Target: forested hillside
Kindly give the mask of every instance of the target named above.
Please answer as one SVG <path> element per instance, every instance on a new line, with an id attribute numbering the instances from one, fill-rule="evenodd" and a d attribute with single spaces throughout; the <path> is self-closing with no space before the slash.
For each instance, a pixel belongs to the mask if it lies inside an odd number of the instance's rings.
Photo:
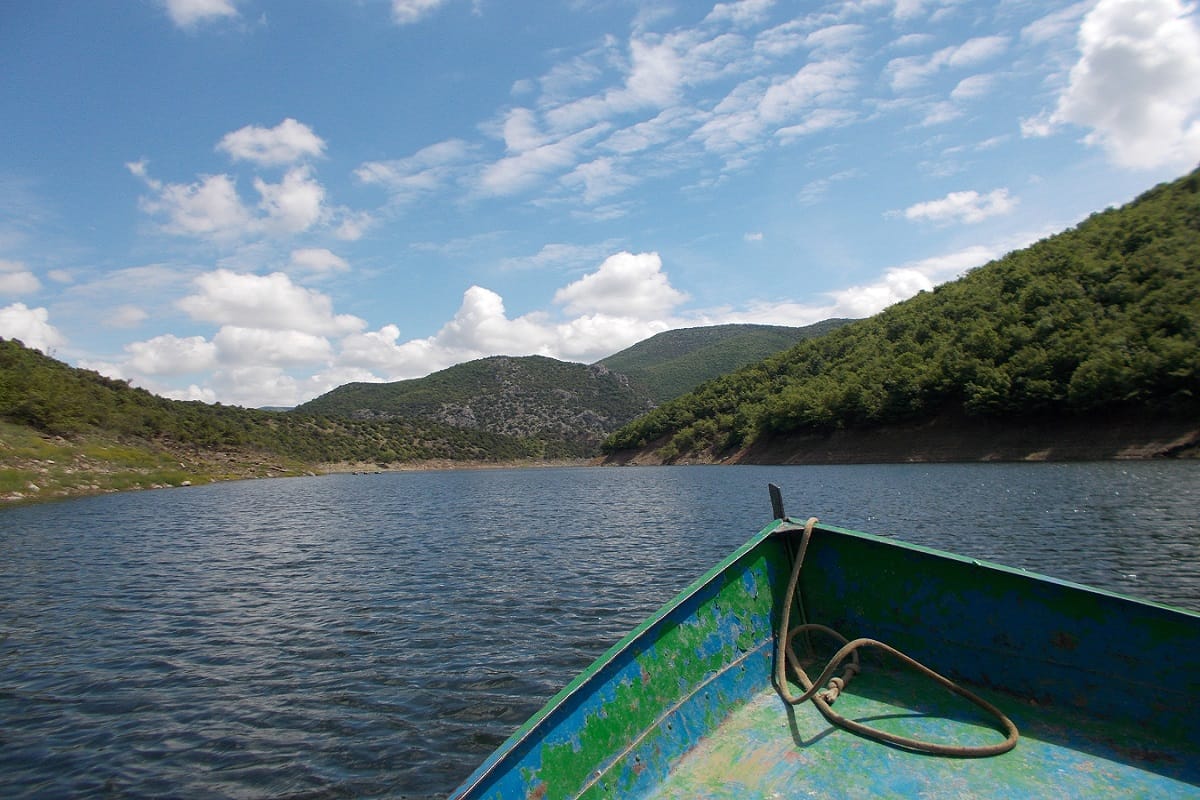
<path id="1" fill-rule="evenodd" d="M 596 363 L 627 376 L 658 404 L 684 394 L 705 382 L 766 358 L 803 340 L 828 333 L 852 320 L 830 319 L 805 327 L 741 324 L 718 325 L 665 331 Z"/>
<path id="2" fill-rule="evenodd" d="M 653 446 L 664 461 L 695 453 L 728 454 L 753 443 L 791 434 L 870 429 L 953 413 L 1000 423 L 1106 414 L 1195 415 L 1200 411 L 1200 175 L 1199 171 L 1147 192 L 1126 207 L 1094 214 L 1076 227 L 979 268 L 961 278 L 740 371 L 668 403 L 615 433 L 605 444 L 609 453 Z"/>

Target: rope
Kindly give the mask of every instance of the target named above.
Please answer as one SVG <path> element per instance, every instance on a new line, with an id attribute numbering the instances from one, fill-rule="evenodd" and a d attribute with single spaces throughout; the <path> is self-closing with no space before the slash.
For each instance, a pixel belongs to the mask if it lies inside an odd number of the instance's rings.
<path id="1" fill-rule="evenodd" d="M 836 631 L 823 625 L 808 623 L 789 628 L 791 611 L 802 565 L 817 520 L 814 516 L 806 522 L 787 588 L 777 643 L 775 670 L 775 683 L 783 700 L 793 706 L 811 700 L 830 723 L 865 737 L 914 751 L 928 754 L 961 757 L 981 757 L 997 755 L 1009 751 L 1016 745 L 1019 733 L 1014 723 L 995 706 L 887 644 L 868 638 L 861 638 L 850 641 Z M 884 731 L 847 718 L 833 711 L 831 706 L 846 685 L 860 670 L 858 649 L 873 648 L 883 650 L 957 695 L 966 699 L 997 719 L 1006 734 L 1006 739 L 998 744 L 974 746 L 951 745 L 928 742 Z M 834 655 L 816 680 L 811 680 L 793 649 L 792 642 L 797 635 L 814 631 L 822 633 L 841 642 L 842 646 Z M 805 692 L 794 696 L 788 684 L 787 675 L 789 667 Z M 850 659 L 840 676 L 834 676 L 840 665 Z"/>

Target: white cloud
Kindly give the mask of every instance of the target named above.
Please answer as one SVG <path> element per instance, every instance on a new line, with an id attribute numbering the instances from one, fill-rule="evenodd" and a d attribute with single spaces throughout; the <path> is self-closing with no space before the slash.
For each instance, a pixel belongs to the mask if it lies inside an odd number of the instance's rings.
<path id="1" fill-rule="evenodd" d="M 554 302 L 565 306 L 566 313 L 574 315 L 597 313 L 643 320 L 661 317 L 686 300 L 688 296 L 670 285 L 667 275 L 663 272 L 661 259 L 657 253 L 636 253 L 622 252 L 607 258 L 596 271 L 558 290 L 554 297 Z"/>
<path id="2" fill-rule="evenodd" d="M 15 303 L 0 309 L 0 336 L 11 339 L 19 339 L 27 346 L 40 350 L 47 354 L 52 354 L 55 349 L 66 344 L 67 340 L 49 321 L 49 312 L 43 307 L 29 308 L 22 303 Z"/>
<path id="3" fill-rule="evenodd" d="M 1077 28 L 1079 21 L 1094 5 L 1094 0 L 1083 0 L 1072 5 L 1053 12 L 1032 22 L 1024 27 L 1021 32 L 1021 40 L 1031 44 L 1039 44 L 1058 39 L 1068 34 L 1073 35 Z"/>
<path id="4" fill-rule="evenodd" d="M 439 331 L 435 340 L 440 346 L 471 353 L 484 353 L 525 354 L 548 351 L 541 315 L 528 316 L 511 319 L 507 317 L 503 299 L 497 293 L 479 286 L 472 286 L 464 294 L 462 304 L 452 320 Z"/>
<path id="5" fill-rule="evenodd" d="M 0 295 L 17 295 L 28 294 L 38 291 L 41 287 L 41 281 L 21 262 L 11 261 L 0 259 Z"/>
<path id="6" fill-rule="evenodd" d="M 303 248 L 291 251 L 290 261 L 292 266 L 305 271 L 316 273 L 335 272 L 346 271 L 350 269 L 349 264 L 342 258 L 325 248 Z"/>
<path id="7" fill-rule="evenodd" d="M 444 4 L 447 0 L 392 0 L 392 15 L 395 22 L 401 25 L 413 24 L 430 15 Z"/>
<path id="8" fill-rule="evenodd" d="M 897 91 L 907 91 L 918 87 L 943 70 L 971 66 L 993 58 L 1008 49 L 1009 39 L 1004 36 L 975 37 L 960 45 L 943 48 L 930 55 L 909 56 L 893 59 L 886 65 L 885 72 L 889 74 L 892 88 Z"/>
<path id="9" fill-rule="evenodd" d="M 602 157 L 578 166 L 562 179 L 563 184 L 571 188 L 582 187 L 582 198 L 585 203 L 591 204 L 603 198 L 618 194 L 638 181 L 635 177 L 621 170 L 614 159 L 609 157 Z"/>
<path id="10" fill-rule="evenodd" d="M 797 113 L 812 107 L 842 100 L 856 87 L 857 81 L 853 75 L 854 63 L 841 59 L 833 59 L 824 61 L 810 62 L 786 80 L 773 84 L 763 95 L 757 111 L 765 122 L 779 122 L 794 118 Z"/>
<path id="11" fill-rule="evenodd" d="M 325 190 L 314 178 L 308 165 L 290 168 L 279 183 L 270 183 L 257 176 L 252 183 L 260 197 L 257 214 L 243 202 L 237 190 L 235 179 L 225 174 L 203 176 L 191 184 L 164 183 L 149 176 L 144 161 L 126 164 L 130 172 L 144 181 L 154 194 L 140 198 L 139 204 L 144 213 L 163 218 L 162 229 L 170 234 L 208 239 L 225 244 L 257 235 L 290 235 L 308 230 L 328 215 L 324 206 Z"/>
<path id="12" fill-rule="evenodd" d="M 432 337 L 399 342 L 400 330 L 396 325 L 385 325 L 377 331 L 354 333 L 341 338 L 337 369 L 365 369 L 385 380 L 419 377 L 454 364 L 491 355 L 541 355 L 590 363 L 671 327 L 668 315 L 686 296 L 667 285 L 658 255 L 620 253 L 605 260 L 596 271 L 559 291 L 554 302 L 568 304 L 566 320 L 556 322 L 544 311 L 509 319 L 502 296 L 478 285 L 468 288 L 455 315 Z"/>
<path id="13" fill-rule="evenodd" d="M 743 158 L 761 146 L 765 132 L 787 140 L 825 129 L 846 125 L 857 117 L 853 111 L 840 107 L 852 99 L 852 94 L 858 83 L 856 62 L 846 56 L 808 62 L 795 73 L 766 85 L 760 78 L 752 78 L 735 87 L 715 108 L 710 118 L 696 129 L 694 136 L 710 151 L 736 154 Z"/>
<path id="14" fill-rule="evenodd" d="M 212 337 L 221 365 L 290 367 L 325 363 L 333 356 L 332 346 L 326 338 L 300 330 L 285 330 L 225 325 Z"/>
<path id="15" fill-rule="evenodd" d="M 333 232 L 335 237 L 343 241 L 356 241 L 362 238 L 368 229 L 374 225 L 376 221 L 374 216 L 368 212 L 357 212 L 346 209 L 339 209 L 334 216 L 340 220 Z"/>
<path id="16" fill-rule="evenodd" d="M 293 163 L 306 157 L 316 157 L 322 154 L 326 145 L 324 141 L 314 133 L 310 127 L 291 118 L 287 118 L 274 128 L 247 126 L 225 135 L 217 145 L 218 150 L 226 152 L 232 159 L 250 161 L 263 166 L 275 166 Z"/>
<path id="17" fill-rule="evenodd" d="M 918 203 L 905 209 L 902 213 L 905 218 L 911 220 L 926 220 L 935 222 L 956 221 L 964 223 L 977 223 L 989 217 L 1009 213 L 1014 209 L 1018 201 L 1009 195 L 1008 189 L 995 189 L 984 196 L 973 190 L 949 193 L 945 198 Z"/>
<path id="18" fill-rule="evenodd" d="M 266 276 L 238 273 L 221 269 L 197 277 L 194 282 L 198 292 L 180 300 L 177 305 L 194 319 L 225 325 L 262 328 L 279 331 L 299 331 L 316 335 L 333 335 L 351 333 L 362 329 L 366 324 L 360 319 L 350 315 L 334 315 L 330 298 L 318 292 L 296 285 L 286 274 L 278 272 Z"/>
<path id="19" fill-rule="evenodd" d="M 259 206 L 267 216 L 262 222 L 265 229 L 274 233 L 292 234 L 299 233 L 309 229 L 321 219 L 325 192 L 320 183 L 313 179 L 307 167 L 296 167 L 289 170 L 279 184 L 270 184 L 258 178 L 253 183 L 261 198 Z"/>
<path id="20" fill-rule="evenodd" d="M 694 81 L 699 76 L 689 73 L 689 68 L 698 68 L 696 62 L 700 56 L 695 52 L 689 54 L 693 63 L 687 63 L 688 56 L 677 51 L 678 38 L 667 41 L 653 41 L 634 38 L 630 40 L 622 84 L 593 95 L 587 96 L 546 109 L 545 116 L 550 128 L 560 135 L 581 130 L 585 127 L 627 113 L 646 108 L 663 108 L 675 104 L 686 75 Z M 529 125 L 532 120 L 510 116 L 506 123 L 505 138 L 512 149 L 508 126 L 514 123 Z M 517 149 L 523 150 L 530 149 L 527 145 Z"/>
<path id="21" fill-rule="evenodd" d="M 775 0 L 735 0 L 735 2 L 717 3 L 704 21 L 708 23 L 723 22 L 727 21 L 735 25 L 750 25 L 760 23 L 766 19 Z"/>
<path id="22" fill-rule="evenodd" d="M 479 178 L 478 189 L 482 194 L 500 196 L 513 194 L 529 188 L 550 173 L 566 171 L 578 162 L 580 153 L 588 142 L 608 129 L 606 125 L 598 125 L 587 130 L 516 153 L 487 166 Z M 530 143 L 521 138 L 520 145 Z"/>
<path id="23" fill-rule="evenodd" d="M 391 377 L 404 368 L 404 359 L 396 345 L 400 335 L 400 328 L 392 323 L 383 326 L 377 331 L 366 331 L 345 336 L 340 340 L 339 364 L 343 366 L 361 367 L 379 371 Z M 413 371 L 401 377 L 415 377 L 423 373 Z"/>
<path id="24" fill-rule="evenodd" d="M 202 23 L 222 18 L 239 16 L 234 0 L 162 0 L 162 4 L 175 25 L 181 28 L 190 28 Z"/>
<path id="25" fill-rule="evenodd" d="M 1192 166 L 1200 157 L 1200 33 L 1192 7 L 1175 0 L 1100 0 L 1084 19 L 1079 34 L 1080 59 L 1070 71 L 1069 82 L 1048 122 L 1054 124 L 1070 123 L 1091 129 L 1085 141 L 1102 147 L 1116 165 L 1131 168 L 1149 168 L 1167 165 Z M 1027 134 L 1047 134 L 1051 129 L 1045 117 L 1022 127 Z"/>
<path id="26" fill-rule="evenodd" d="M 786 142 L 796 137 L 808 135 L 827 129 L 844 127 L 855 121 L 858 117 L 857 113 L 846 109 L 822 108 L 815 110 L 807 115 L 803 122 L 781 128 L 775 133 L 777 137 Z"/>
<path id="27" fill-rule="evenodd" d="M 933 289 L 937 284 L 959 277 L 967 271 L 997 257 L 996 249 L 983 246 L 973 246 L 962 250 L 888 269 L 881 278 L 874 283 L 851 287 L 830 293 L 833 303 L 825 317 L 867 317 L 921 292 Z"/>
<path id="28" fill-rule="evenodd" d="M 930 290 L 940 283 L 959 277 L 967 271 L 997 257 L 1000 251 L 995 247 L 973 246 L 959 251 L 890 268 L 875 281 L 827 293 L 828 303 L 810 304 L 787 301 L 754 303 L 741 310 L 715 309 L 699 313 L 690 324 L 753 323 L 804 326 L 832 318 L 861 318 L 875 314 L 922 291 Z"/>
<path id="29" fill-rule="evenodd" d="M 166 218 L 163 229 L 172 234 L 228 240 L 243 236 L 254 224 L 253 216 L 243 204 L 237 192 L 235 181 L 227 174 L 203 176 L 196 182 L 189 184 L 164 184 L 147 179 L 148 186 L 157 192 L 155 196 L 141 198 L 139 204 L 143 211 L 152 216 L 162 216 Z M 131 171 L 140 177 L 145 177 L 131 166 Z"/>
<path id="30" fill-rule="evenodd" d="M 307 392 L 308 385 L 285 372 L 283 368 L 264 365 L 251 365 L 222 369 L 215 374 L 213 382 L 214 394 L 219 394 L 228 403 L 250 407 L 277 406 L 288 407 L 295 404 L 297 397 L 316 395 L 317 391 Z"/>
<path id="31" fill-rule="evenodd" d="M 990 91 L 995 79 L 992 75 L 981 74 L 968 77 L 961 80 L 951 92 L 951 100 L 960 101 L 975 99 L 984 95 Z"/>
<path id="32" fill-rule="evenodd" d="M 155 337 L 149 340 L 127 344 L 124 349 L 129 355 L 124 366 L 142 375 L 153 376 L 169 376 L 208 371 L 218 366 L 216 345 L 199 336 L 181 338 L 168 334 Z"/>

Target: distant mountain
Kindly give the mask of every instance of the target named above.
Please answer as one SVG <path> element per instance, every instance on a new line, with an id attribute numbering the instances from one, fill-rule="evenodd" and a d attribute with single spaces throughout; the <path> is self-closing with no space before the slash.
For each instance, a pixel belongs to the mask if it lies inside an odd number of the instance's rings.
<path id="1" fill-rule="evenodd" d="M 629 379 L 601 365 L 590 366 L 538 356 L 516 357 L 497 356 L 457 365 L 422 378 L 389 383 L 350 383 L 293 409 L 293 414 L 334 416 L 360 420 L 421 420 L 454 427 L 481 430 L 505 436 L 570 442 L 595 447 L 610 432 L 654 407 L 648 393 L 635 387 Z"/>
<path id="2" fill-rule="evenodd" d="M 854 320 L 834 318 L 804 327 L 795 327 L 749 324 L 731 324 L 671 330 L 656 335 L 596 363 L 629 377 L 658 404 L 688 392 L 706 381 L 734 371 L 786 349 L 803 340 L 825 334 Z"/>

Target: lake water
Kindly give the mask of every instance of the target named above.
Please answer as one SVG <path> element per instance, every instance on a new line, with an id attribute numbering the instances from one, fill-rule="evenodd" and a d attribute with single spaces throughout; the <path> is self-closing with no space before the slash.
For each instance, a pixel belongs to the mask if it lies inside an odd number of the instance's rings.
<path id="1" fill-rule="evenodd" d="M 0 797 L 441 797 L 450 791 L 523 720 L 611 643 L 769 521 L 768 481 L 782 485 L 789 514 L 900 538 L 1197 610 L 1200 602 L 1200 462 L 1126 462 L 1086 464 L 607 468 L 401 473 L 257 481 L 118 495 L 0 510 Z"/>

